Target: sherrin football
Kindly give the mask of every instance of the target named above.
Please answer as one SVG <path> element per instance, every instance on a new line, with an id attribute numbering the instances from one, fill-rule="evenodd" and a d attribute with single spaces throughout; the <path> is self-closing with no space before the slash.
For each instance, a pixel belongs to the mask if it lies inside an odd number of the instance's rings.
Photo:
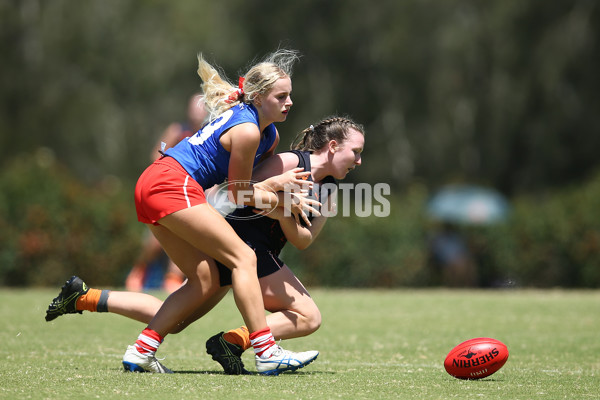
<path id="1" fill-rule="evenodd" d="M 449 352 L 444 362 L 444 367 L 449 374 L 459 379 L 468 379 L 473 380 L 488 377 L 500 369 L 507 361 L 509 354 L 508 350 L 505 344 L 495 339 L 482 337 L 468 340 L 459 344 Z"/>

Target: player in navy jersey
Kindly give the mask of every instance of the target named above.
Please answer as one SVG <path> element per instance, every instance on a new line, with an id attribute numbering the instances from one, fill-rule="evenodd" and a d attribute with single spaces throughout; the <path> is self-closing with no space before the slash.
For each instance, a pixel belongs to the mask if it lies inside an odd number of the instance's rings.
<path id="1" fill-rule="evenodd" d="M 254 251 L 258 260 L 257 269 L 266 310 L 272 312 L 267 317 L 267 322 L 277 340 L 308 335 L 319 328 L 321 316 L 318 308 L 302 284 L 288 267 L 277 256 L 287 241 L 300 249 L 308 247 L 320 232 L 326 220 L 326 215 L 313 214 L 310 226 L 303 222 L 298 223 L 294 217 L 287 215 L 281 207 L 267 211 L 246 207 L 235 211 L 228 220 L 238 234 Z M 298 168 L 311 172 L 309 179 L 316 182 L 314 197 L 321 199 L 324 208 L 331 209 L 335 200 L 335 179 L 342 179 L 351 170 L 361 164 L 361 154 L 364 144 L 364 128 L 347 118 L 332 117 L 306 129 L 301 133 L 293 151 L 281 153 L 266 160 L 255 169 L 253 178 L 259 180 Z M 161 304 L 160 300 L 148 294 L 90 289 L 99 293 L 93 298 L 86 300 L 87 294 L 80 296 L 66 312 L 51 303 L 46 319 L 51 320 L 62 314 L 79 312 L 83 310 L 112 312 L 144 322 L 151 320 Z M 221 332 L 207 340 L 207 352 L 222 365 L 227 374 L 246 374 L 240 355 L 251 345 L 248 330 L 245 326 L 225 333 Z M 231 283 L 231 271 L 220 263 L 216 263 L 219 273 L 219 284 L 213 294 L 204 296 L 202 305 L 169 332 L 177 333 L 205 314 L 220 301 L 227 292 Z M 291 365 L 280 365 L 271 369 L 258 368 L 261 373 L 277 374 L 285 370 L 294 370 L 304 365 L 293 362 Z M 65 286 L 57 299 L 70 296 L 71 287 L 81 286 L 83 282 L 74 276 Z M 257 218 L 245 218 L 253 215 Z"/>
<path id="2" fill-rule="evenodd" d="M 300 250 L 307 248 L 319 234 L 327 219 L 327 215 L 313 216 L 311 226 L 295 222 L 293 218 L 285 215 L 282 209 L 278 208 L 273 213 L 259 212 L 264 216 L 262 221 L 235 219 L 229 221 L 241 238 L 254 248 L 260 267 L 258 272 L 263 290 L 263 298 L 266 310 L 271 311 L 267 321 L 277 339 L 284 339 L 305 336 L 315 331 L 320 325 L 321 317 L 318 308 L 301 283 L 284 263 L 278 257 L 280 251 L 288 240 Z M 298 157 L 302 166 L 311 170 L 311 178 L 319 189 L 315 195 L 330 212 L 335 202 L 335 193 L 331 193 L 331 189 L 336 187 L 335 180 L 344 178 L 348 172 L 361 164 L 361 155 L 364 145 L 364 128 L 347 118 L 333 117 L 324 120 L 300 133 L 293 148 L 301 151 L 280 154 L 278 158 L 271 158 L 265 161 L 254 175 L 255 179 L 260 180 L 271 174 L 277 174 L 293 167 Z M 215 335 L 207 341 L 207 352 L 222 365 L 227 374 L 243 373 L 244 369 L 241 359 L 242 352 L 250 346 L 248 329 L 244 326 L 237 329 Z M 230 282 L 226 279 L 229 274 L 223 266 L 219 265 L 222 286 Z"/>

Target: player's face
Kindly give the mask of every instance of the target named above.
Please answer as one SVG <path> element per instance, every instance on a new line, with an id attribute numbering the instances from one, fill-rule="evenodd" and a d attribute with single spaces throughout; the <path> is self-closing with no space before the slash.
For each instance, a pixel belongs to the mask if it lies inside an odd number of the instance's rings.
<path id="1" fill-rule="evenodd" d="M 333 172 L 332 174 L 335 179 L 344 179 L 348 172 L 349 172 L 361 164 L 361 155 L 364 145 L 364 135 L 355 129 L 350 129 L 347 137 L 341 144 L 337 144 L 333 153 L 332 162 Z"/>
<path id="2" fill-rule="evenodd" d="M 192 98 L 189 103 L 188 108 L 188 116 L 189 122 L 194 130 L 194 132 L 201 128 L 208 114 L 205 108 L 203 96 L 196 95 Z"/>
<path id="3" fill-rule="evenodd" d="M 254 105 L 260 110 L 262 118 L 263 118 L 270 123 L 275 122 L 281 122 L 285 121 L 290 109 L 293 104 L 291 97 L 292 86 L 290 78 L 286 76 L 277 80 L 270 91 L 264 94 L 260 95 Z"/>

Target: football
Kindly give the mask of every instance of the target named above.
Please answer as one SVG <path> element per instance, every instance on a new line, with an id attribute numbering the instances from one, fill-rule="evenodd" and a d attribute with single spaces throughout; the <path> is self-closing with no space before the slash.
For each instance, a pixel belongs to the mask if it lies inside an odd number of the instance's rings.
<path id="1" fill-rule="evenodd" d="M 448 354 L 444 362 L 444 366 L 448 374 L 456 378 L 473 380 L 488 377 L 500 369 L 507 361 L 509 354 L 508 350 L 505 344 L 495 339 L 482 337 L 468 340 L 457 345 Z"/>

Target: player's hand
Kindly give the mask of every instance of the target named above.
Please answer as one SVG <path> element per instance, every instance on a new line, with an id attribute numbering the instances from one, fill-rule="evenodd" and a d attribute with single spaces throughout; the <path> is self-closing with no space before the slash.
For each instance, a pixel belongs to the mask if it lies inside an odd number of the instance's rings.
<path id="1" fill-rule="evenodd" d="M 321 215 L 317 208 L 321 207 L 321 203 L 315 200 L 307 198 L 308 194 L 308 190 L 299 190 L 301 191 L 289 192 L 284 192 L 284 201 L 283 208 L 290 214 L 294 216 L 296 223 L 300 223 L 300 220 L 303 220 L 307 226 L 312 226 L 308 217 L 307 213 L 309 213 L 316 217 Z"/>
<path id="2" fill-rule="evenodd" d="M 280 175 L 272 177 L 268 179 L 268 185 L 276 191 L 286 191 L 307 190 L 313 188 L 313 182 L 308 180 L 311 171 L 304 171 L 302 167 L 297 167 Z"/>

